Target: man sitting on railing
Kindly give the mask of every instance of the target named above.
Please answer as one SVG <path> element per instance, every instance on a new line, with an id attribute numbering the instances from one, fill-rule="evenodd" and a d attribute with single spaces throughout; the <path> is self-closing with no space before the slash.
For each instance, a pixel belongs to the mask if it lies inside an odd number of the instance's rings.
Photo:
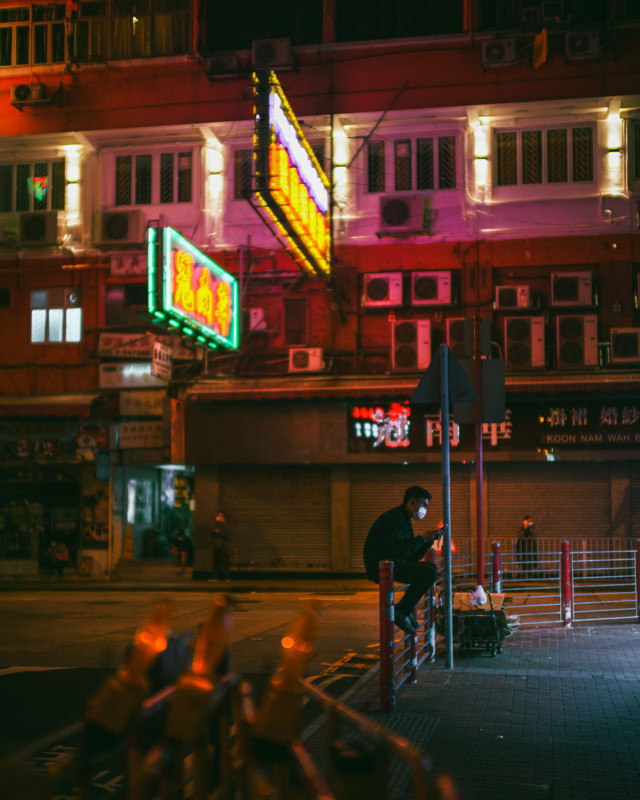
<path id="1" fill-rule="evenodd" d="M 363 554 L 367 576 L 372 582 L 379 583 L 379 562 L 383 560 L 394 561 L 394 579 L 408 584 L 405 594 L 395 607 L 394 614 L 395 624 L 406 633 L 412 634 L 417 630 L 418 624 L 413 612 L 416 605 L 437 579 L 437 568 L 433 562 L 420 561 L 436 540 L 444 534 L 444 527 L 421 535 L 414 535 L 412 520 L 422 520 L 426 515 L 431 495 L 429 491 L 419 486 L 411 486 L 406 490 L 402 504 L 383 513 L 371 526 L 364 545 Z"/>

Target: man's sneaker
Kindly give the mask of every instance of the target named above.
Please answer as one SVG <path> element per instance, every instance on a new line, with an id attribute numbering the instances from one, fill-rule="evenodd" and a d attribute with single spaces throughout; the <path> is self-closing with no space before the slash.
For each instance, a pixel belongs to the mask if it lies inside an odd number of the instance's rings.
<path id="1" fill-rule="evenodd" d="M 410 616 L 405 615 L 400 612 L 396 607 L 394 610 L 394 621 L 397 626 L 404 632 L 408 634 L 413 635 L 415 631 Z"/>

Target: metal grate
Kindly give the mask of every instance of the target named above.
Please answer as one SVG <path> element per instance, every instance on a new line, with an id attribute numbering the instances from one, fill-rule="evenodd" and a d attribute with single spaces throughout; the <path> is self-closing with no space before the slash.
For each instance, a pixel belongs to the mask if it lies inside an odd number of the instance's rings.
<path id="1" fill-rule="evenodd" d="M 177 202 L 191 202 L 192 192 L 192 154 L 189 150 L 189 152 L 178 153 L 178 191 Z"/>
<path id="2" fill-rule="evenodd" d="M 130 205 L 131 201 L 132 160 L 132 156 L 117 156 L 116 161 L 115 178 L 116 182 L 115 189 L 115 206 Z"/>
<path id="3" fill-rule="evenodd" d="M 416 141 L 417 161 L 417 186 L 418 190 L 429 190 L 434 188 L 434 147 L 433 138 L 421 138 Z"/>
<path id="4" fill-rule="evenodd" d="M 16 211 L 26 211 L 30 210 L 29 199 L 29 181 L 31 168 L 29 164 L 18 164 L 16 175 Z"/>
<path id="5" fill-rule="evenodd" d="M 455 146 L 455 137 L 451 136 L 449 137 L 440 137 L 438 141 L 439 173 L 439 188 L 443 189 L 456 188 L 456 169 Z"/>
<path id="6" fill-rule="evenodd" d="M 160 160 L 160 203 L 172 203 L 174 199 L 174 153 L 162 153 Z"/>
<path id="7" fill-rule="evenodd" d="M 572 129 L 572 151 L 573 173 L 573 181 L 593 181 L 593 129 L 590 127 Z"/>
<path id="8" fill-rule="evenodd" d="M 50 208 L 54 210 L 63 210 L 65 207 L 65 160 L 56 161 L 51 164 L 51 193 Z"/>
<path id="9" fill-rule="evenodd" d="M 497 155 L 496 159 L 497 163 L 496 170 L 496 185 L 501 186 L 513 185 L 517 184 L 517 140 L 515 132 L 507 132 L 505 133 L 496 133 L 495 139 Z"/>
<path id="10" fill-rule="evenodd" d="M 253 154 L 253 150 L 238 150 L 234 152 L 234 199 L 243 199 L 251 196 L 252 186 L 252 174 Z"/>
<path id="11" fill-rule="evenodd" d="M 412 186 L 412 173 L 411 140 L 407 139 L 403 140 L 398 140 L 394 142 L 395 167 L 395 188 L 397 191 L 410 190 Z"/>
<path id="12" fill-rule="evenodd" d="M 12 192 L 13 169 L 12 165 L 0 165 L 0 212 L 10 212 L 12 209 L 12 204 L 13 190 Z"/>
<path id="13" fill-rule="evenodd" d="M 522 184 L 537 184 L 542 183 L 542 138 L 541 131 L 522 131 Z"/>
<path id="14" fill-rule="evenodd" d="M 384 142 L 380 141 L 369 142 L 368 147 L 368 192 L 383 192 L 385 189 L 385 179 Z"/>
<path id="15" fill-rule="evenodd" d="M 559 183 L 568 181 L 567 144 L 567 129 L 547 130 L 547 179 L 549 183 Z"/>
<path id="16" fill-rule="evenodd" d="M 147 204 L 151 203 L 152 164 L 152 158 L 150 154 L 137 155 L 135 161 L 135 200 L 136 204 Z"/>

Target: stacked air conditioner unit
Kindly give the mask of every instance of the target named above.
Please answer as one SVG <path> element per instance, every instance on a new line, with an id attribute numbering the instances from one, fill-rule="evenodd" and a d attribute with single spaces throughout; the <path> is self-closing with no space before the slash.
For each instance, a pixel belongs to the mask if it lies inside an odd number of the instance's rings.
<path id="1" fill-rule="evenodd" d="M 386 235 L 420 233 L 426 231 L 428 224 L 428 219 L 425 213 L 425 198 L 421 195 L 391 195 L 380 197 L 378 235 Z"/>
<path id="2" fill-rule="evenodd" d="M 520 316 L 516 317 L 505 317 L 504 322 L 504 337 L 505 367 L 509 370 L 522 370 L 539 369 L 545 367 L 545 351 L 544 318 L 531 316 Z"/>
<path id="3" fill-rule="evenodd" d="M 429 366 L 431 359 L 431 333 L 429 320 L 393 320 L 392 325 L 392 369 L 398 371 L 407 371 L 424 370 Z"/>
<path id="4" fill-rule="evenodd" d="M 287 38 L 271 38 L 267 39 L 254 40 L 252 43 L 252 65 L 254 69 L 260 69 L 271 68 L 276 69 L 291 68 L 293 65 L 293 52 L 291 40 Z"/>
<path id="5" fill-rule="evenodd" d="M 516 63 L 516 46 L 515 39 L 511 38 L 505 39 L 498 39 L 482 42 L 482 59 L 483 67 L 488 68 L 504 67 L 512 65 Z"/>
<path id="6" fill-rule="evenodd" d="M 452 301 L 451 272 L 447 271 L 421 272 L 413 272 L 411 276 L 411 304 L 417 306 L 446 305 L 450 305 Z"/>
<path id="7" fill-rule="evenodd" d="M 584 30 L 580 31 L 570 31 L 565 33 L 565 57 L 567 61 L 588 60 L 598 58 L 600 54 L 600 36 L 598 30 Z"/>
<path id="8" fill-rule="evenodd" d="M 389 273 L 369 273 L 364 275 L 363 305 L 366 307 L 390 307 L 402 305 L 403 289 L 402 272 L 391 272 Z"/>
<path id="9" fill-rule="evenodd" d="M 590 272 L 560 272 L 551 274 L 551 307 L 579 307 L 592 306 L 592 277 Z"/>
<path id="10" fill-rule="evenodd" d="M 35 211 L 33 212 L 20 212 L 19 216 L 18 239 L 18 243 L 20 247 L 49 247 L 57 245 L 58 219 L 58 211 Z"/>
<path id="11" fill-rule="evenodd" d="M 139 247 L 145 244 L 146 221 L 145 216 L 141 208 L 131 210 L 115 210 L 97 213 L 95 218 L 94 239 L 97 245 L 108 248 L 129 247 Z"/>
<path id="12" fill-rule="evenodd" d="M 448 318 L 446 321 L 446 335 L 447 343 L 453 354 L 458 359 L 463 359 L 471 357 L 473 349 L 473 319 L 469 319 L 469 324 L 465 318 Z"/>
<path id="13" fill-rule="evenodd" d="M 506 310 L 511 310 L 528 309 L 531 305 L 531 298 L 530 287 L 526 285 L 511 285 L 496 287 L 495 304 L 495 309 Z"/>
<path id="14" fill-rule="evenodd" d="M 557 369 L 579 369 L 598 366 L 598 316 L 594 315 L 559 315 L 556 320 L 557 336 Z"/>
<path id="15" fill-rule="evenodd" d="M 294 347 L 289 349 L 289 361 L 288 372 L 316 372 L 324 370 L 325 366 L 322 348 L 312 348 Z"/>
<path id="16" fill-rule="evenodd" d="M 610 359 L 612 364 L 640 364 L 640 328 L 612 328 L 610 334 Z"/>

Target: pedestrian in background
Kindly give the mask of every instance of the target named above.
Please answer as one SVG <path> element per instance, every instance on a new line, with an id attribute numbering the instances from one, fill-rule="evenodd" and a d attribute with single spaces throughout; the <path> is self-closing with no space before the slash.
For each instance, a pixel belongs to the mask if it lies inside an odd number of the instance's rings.
<path id="1" fill-rule="evenodd" d="M 184 529 L 178 529 L 176 537 L 172 543 L 171 548 L 171 552 L 180 568 L 178 574 L 184 573 L 185 566 L 192 566 L 193 562 L 194 549 L 192 540 L 186 535 Z"/>
<path id="2" fill-rule="evenodd" d="M 367 576 L 372 582 L 379 583 L 379 562 L 383 560 L 394 561 L 394 579 L 408 585 L 404 595 L 396 605 L 394 611 L 394 623 L 406 633 L 412 634 L 418 629 L 418 623 L 413 613 L 416 605 L 437 580 L 437 568 L 434 562 L 421 560 L 436 540 L 444 534 L 445 526 L 418 536 L 414 534 L 412 520 L 424 520 L 432 494 L 421 486 L 410 486 L 405 492 L 402 504 L 383 513 L 371 526 L 364 545 L 363 554 Z"/>
<path id="3" fill-rule="evenodd" d="M 229 567 L 230 558 L 229 551 L 229 540 L 226 516 L 223 511 L 219 511 L 216 517 L 215 523 L 212 533 L 213 567 L 213 581 L 217 581 L 221 579 L 228 582 L 230 578 Z"/>
<path id="4" fill-rule="evenodd" d="M 519 535 L 516 544 L 516 550 L 519 567 L 520 576 L 538 577 L 538 556 L 534 518 L 529 514 L 525 514 L 519 530 Z"/>

